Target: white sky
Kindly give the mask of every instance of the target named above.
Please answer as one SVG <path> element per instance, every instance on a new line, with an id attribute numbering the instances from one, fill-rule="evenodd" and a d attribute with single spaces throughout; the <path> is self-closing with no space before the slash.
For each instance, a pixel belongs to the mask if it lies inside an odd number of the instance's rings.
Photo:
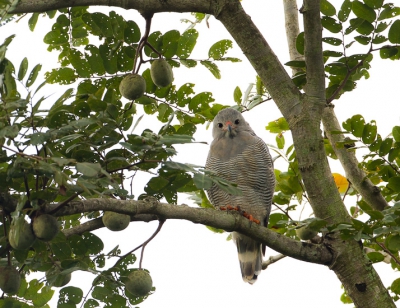
<path id="1" fill-rule="evenodd" d="M 228 234 L 214 234 L 203 226 L 184 221 L 166 221 L 162 230 L 145 250 L 143 266 L 150 271 L 156 290 L 140 307 L 150 308 L 169 307 L 213 308 L 218 307 L 272 307 L 329 308 L 340 307 L 341 285 L 334 274 L 326 267 L 286 258 L 271 266 L 261 274 L 256 284 L 251 286 L 242 282 L 235 245 L 225 240 Z M 367 122 L 373 119 L 377 121 L 378 129 L 382 136 L 389 134 L 393 125 L 400 125 L 399 102 L 400 90 L 398 85 L 400 62 L 382 61 L 376 54 L 370 71 L 371 79 L 359 81 L 355 91 L 346 94 L 334 105 L 340 122 L 358 113 L 363 115 Z M 232 64 L 228 62 L 217 63 L 222 73 L 222 80 L 217 80 L 201 64 L 193 69 L 182 68 L 174 69 L 175 83 L 178 87 L 187 82 L 196 83 L 195 92 L 212 91 L 217 103 L 233 105 L 233 89 L 238 85 L 244 92 L 248 84 L 255 81 L 255 72 L 243 55 L 240 49 L 234 44 L 234 49 L 229 52 L 229 56 L 242 58 L 244 62 Z M 48 53 L 42 39 L 49 28 L 47 20 L 41 18 L 34 33 L 28 30 L 26 17 L 18 24 L 11 23 L 1 28 L 0 42 L 13 33 L 18 33 L 7 54 L 17 69 L 23 57 L 28 56 L 31 70 L 36 63 L 43 63 L 43 73 L 56 66 L 56 53 Z M 245 0 L 242 4 L 282 62 L 289 62 L 283 19 L 282 1 L 268 1 L 268 5 L 255 1 Z M 105 252 L 109 251 L 118 244 L 124 253 L 137 246 L 149 237 L 157 227 L 157 222 L 149 223 L 134 223 L 118 234 L 104 229 L 96 232 L 105 242 Z M 259 107 L 253 112 L 246 113 L 245 117 L 257 134 L 270 144 L 275 144 L 275 137 L 264 130 L 267 123 L 281 116 L 272 100 Z M 197 26 L 200 36 L 192 57 L 199 59 L 207 57 L 209 47 L 218 40 L 231 37 L 217 20 L 210 18 L 210 29 L 203 24 Z M 180 151 L 176 161 L 204 165 L 209 147 L 200 143 L 176 147 Z M 152 31 L 159 30 L 164 33 L 171 29 L 185 30 L 187 25 L 180 22 L 181 18 L 191 18 L 186 14 L 162 13 L 153 18 Z M 85 293 L 90 288 L 93 275 L 85 273 L 74 273 L 70 284 L 82 287 Z M 381 263 L 375 266 L 386 286 L 400 276 L 392 271 L 389 265 Z M 135 20 L 144 33 L 144 20 L 134 11 L 115 10 L 119 13 Z M 145 117 L 135 132 L 139 133 L 149 125 L 154 131 L 158 131 L 160 124 L 155 122 L 149 123 L 150 117 Z M 197 141 L 211 142 L 211 132 L 202 127 L 195 135 Z M 148 176 L 135 178 L 134 183 L 138 197 Z M 59 86 L 53 86 L 54 98 L 58 98 L 66 89 Z M 332 171 L 343 173 L 339 163 L 332 162 Z M 306 208 L 301 218 L 306 218 L 311 209 Z M 266 256 L 275 255 L 274 251 L 267 249 Z M 277 162 L 276 168 L 284 170 L 285 166 Z M 179 203 L 188 201 L 181 197 Z M 138 116 L 143 111 L 138 107 Z M 52 301 L 52 308 L 57 305 Z M 95 7 L 93 11 L 101 8 Z"/>

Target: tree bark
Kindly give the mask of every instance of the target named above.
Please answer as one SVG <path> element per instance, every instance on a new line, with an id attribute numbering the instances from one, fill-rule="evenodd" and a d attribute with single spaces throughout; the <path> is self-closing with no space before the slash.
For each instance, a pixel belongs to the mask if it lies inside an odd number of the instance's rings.
<path id="1" fill-rule="evenodd" d="M 198 224 L 206 225 L 230 231 L 236 231 L 252 237 L 281 253 L 299 260 L 324 265 L 332 263 L 332 256 L 331 252 L 325 245 L 308 243 L 297 241 L 263 227 L 252 222 L 245 218 L 236 211 L 220 211 L 213 209 L 199 208 L 195 208 L 184 205 L 175 205 L 159 202 L 155 199 L 151 198 L 144 200 L 128 200 L 107 199 L 90 199 L 79 201 L 74 201 L 57 211 L 54 215 L 59 216 L 66 216 L 81 213 L 104 210 L 105 211 L 111 211 L 131 215 L 133 220 L 139 220 L 148 221 L 153 219 L 155 214 L 160 219 L 184 219 L 192 222 Z M 64 233 L 66 236 L 102 227 L 103 225 L 99 218 L 87 223 L 84 227 L 73 228 L 69 231 L 65 229 Z M 49 206 L 45 212 L 50 212 L 54 206 Z"/>
<path id="2" fill-rule="evenodd" d="M 296 41 L 297 37 L 300 32 L 299 28 L 298 15 L 298 9 L 296 0 L 283 0 L 284 9 L 285 25 L 286 34 L 290 59 L 292 61 L 304 61 L 304 56 L 300 54 L 297 50 L 296 45 Z M 296 68 L 292 67 L 292 74 L 294 75 L 299 72 L 303 72 L 300 68 Z"/>

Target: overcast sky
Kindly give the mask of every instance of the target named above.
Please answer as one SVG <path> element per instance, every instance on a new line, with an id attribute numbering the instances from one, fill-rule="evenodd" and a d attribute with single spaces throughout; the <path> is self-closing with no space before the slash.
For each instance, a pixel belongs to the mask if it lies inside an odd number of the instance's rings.
<path id="1" fill-rule="evenodd" d="M 214 234 L 203 226 L 184 221 L 166 221 L 161 233 L 146 247 L 143 266 L 150 271 L 156 290 L 140 307 L 148 308 L 171 307 L 211 308 L 216 307 L 286 307 L 329 308 L 340 307 L 341 285 L 334 273 L 325 267 L 286 258 L 271 266 L 262 273 L 254 286 L 242 282 L 235 245 L 230 241 L 226 241 L 228 234 Z M 394 125 L 400 125 L 399 100 L 400 95 L 398 86 L 400 62 L 382 61 L 376 54 L 370 71 L 371 79 L 359 81 L 355 91 L 343 95 L 339 102 L 334 102 L 340 123 L 355 114 L 362 114 L 367 122 L 374 119 L 382 136 L 388 135 Z M 240 49 L 235 45 L 228 55 L 242 58 L 243 62 L 234 64 L 227 62 L 218 63 L 222 74 L 222 80 L 216 80 L 207 69 L 200 65 L 193 69 L 182 68 L 174 69 L 175 83 L 178 87 L 187 82 L 196 83 L 195 92 L 212 91 L 217 103 L 233 105 L 233 90 L 238 85 L 244 92 L 248 85 L 255 80 L 255 72 L 243 55 Z M 28 18 L 23 18 L 16 26 L 13 22 L 1 28 L 0 41 L 14 33 L 18 35 L 10 47 L 7 55 L 17 68 L 23 57 L 28 56 L 31 69 L 35 63 L 43 63 L 43 73 L 56 66 L 57 54 L 46 52 L 47 46 L 42 43 L 43 36 L 50 29 L 48 20 L 40 19 L 36 30 L 32 33 L 27 29 Z M 283 6 L 281 1 L 256 1 L 244 0 L 242 4 L 282 62 L 289 62 L 283 18 Z M 103 238 L 106 253 L 119 244 L 124 254 L 147 239 L 157 227 L 157 222 L 149 223 L 133 223 L 124 231 L 117 233 L 101 229 L 95 233 Z M 244 115 L 256 133 L 268 143 L 275 144 L 275 135 L 270 135 L 265 129 L 266 124 L 282 116 L 271 100 Z M 208 29 L 204 23 L 197 27 L 200 33 L 197 46 L 191 56 L 197 59 L 207 58 L 209 46 L 219 40 L 231 37 L 218 21 L 211 16 Z M 154 16 L 151 31 L 159 30 L 164 33 L 172 29 L 178 29 L 181 33 L 189 26 L 180 22 L 180 18 L 192 18 L 187 14 L 163 13 Z M 179 154 L 176 161 L 204 165 L 208 151 L 208 144 L 178 145 Z M 390 265 L 381 264 L 375 265 L 386 287 L 399 275 L 391 270 Z M 85 293 L 90 288 L 93 275 L 74 273 L 70 284 L 82 287 Z M 161 125 L 146 116 L 134 133 L 139 134 L 145 128 L 150 126 L 156 132 Z M 144 32 L 144 21 L 137 12 L 114 9 L 121 14 L 125 14 L 125 19 L 133 18 Z M 195 135 L 197 141 L 211 142 L 211 131 L 201 127 Z M 149 176 L 145 175 L 134 179 L 135 196 L 140 194 Z M 47 90 L 57 98 L 64 92 L 65 88 L 55 86 Z M 306 219 L 311 211 L 307 205 L 302 214 L 297 213 L 292 216 L 296 219 Z M 339 163 L 330 161 L 333 172 L 343 173 Z M 275 167 L 284 171 L 286 166 L 278 160 Z M 192 205 L 183 195 L 177 202 Z M 277 254 L 267 248 L 266 257 Z M 138 116 L 144 113 L 138 108 Z M 101 10 L 98 6 L 91 11 Z"/>

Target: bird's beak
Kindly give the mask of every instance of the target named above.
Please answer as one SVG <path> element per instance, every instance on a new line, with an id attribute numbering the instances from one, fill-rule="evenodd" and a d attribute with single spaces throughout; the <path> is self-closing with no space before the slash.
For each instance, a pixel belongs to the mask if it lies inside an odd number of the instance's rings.
<path id="1" fill-rule="evenodd" d="M 235 135 L 235 132 L 233 128 L 233 123 L 230 121 L 226 121 L 225 124 L 226 130 L 229 136 L 232 137 Z"/>

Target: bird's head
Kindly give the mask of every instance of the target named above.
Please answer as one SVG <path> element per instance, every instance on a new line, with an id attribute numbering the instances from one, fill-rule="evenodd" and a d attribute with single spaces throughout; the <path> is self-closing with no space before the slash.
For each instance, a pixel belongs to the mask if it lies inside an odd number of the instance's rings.
<path id="1" fill-rule="evenodd" d="M 214 119 L 213 124 L 213 135 L 214 139 L 218 138 L 227 137 L 232 138 L 236 136 L 239 132 L 245 131 L 253 133 L 250 127 L 243 117 L 241 113 L 231 108 L 227 108 L 222 110 L 218 113 Z"/>

